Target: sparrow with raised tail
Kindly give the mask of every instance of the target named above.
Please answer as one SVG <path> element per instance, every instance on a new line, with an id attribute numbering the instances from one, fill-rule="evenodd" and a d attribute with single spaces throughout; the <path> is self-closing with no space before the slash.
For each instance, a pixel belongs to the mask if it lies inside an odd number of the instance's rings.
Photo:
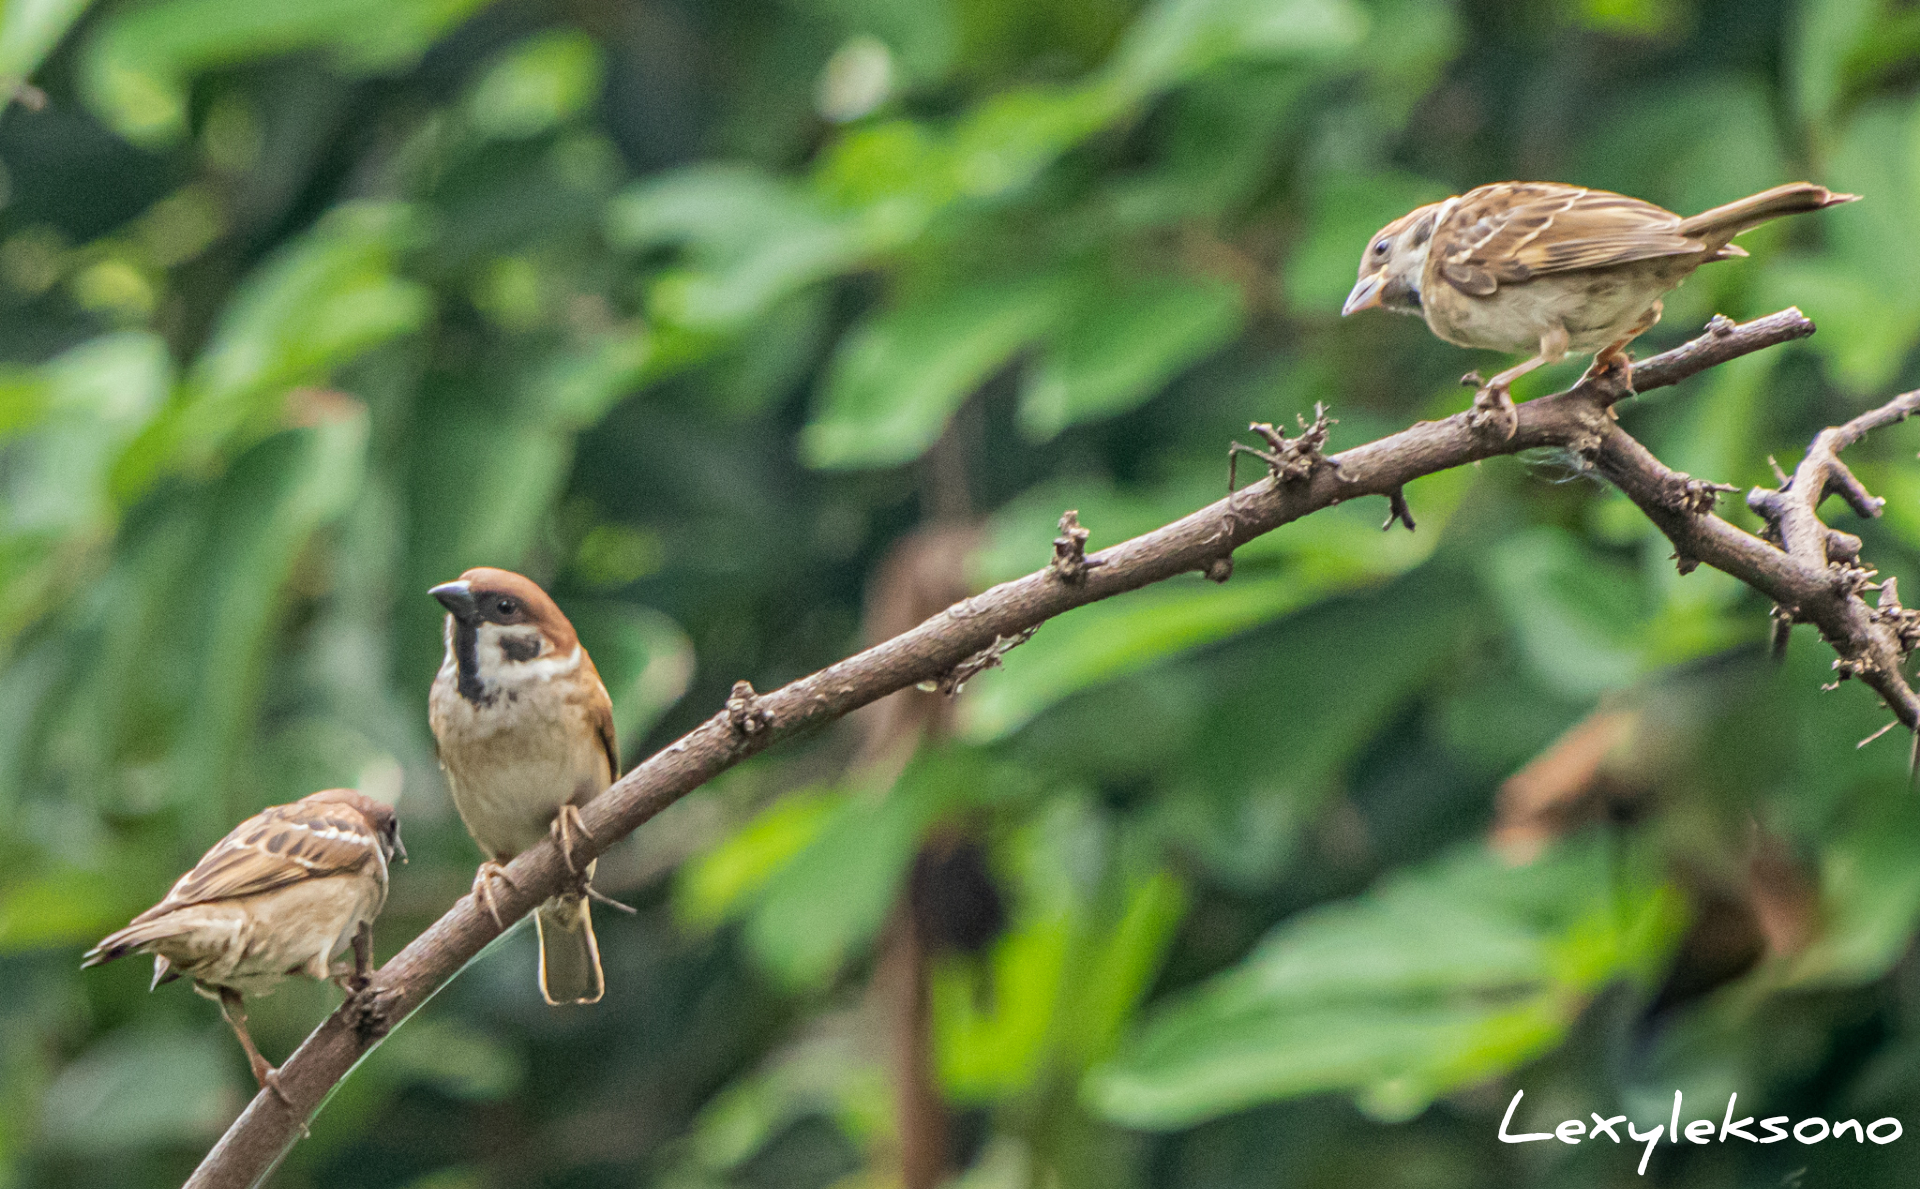
<path id="1" fill-rule="evenodd" d="M 351 989 L 363 987 L 372 969 L 371 924 L 386 902 L 390 860 L 405 855 L 393 809 L 350 789 L 330 789 L 266 810 L 240 824 L 178 881 L 161 901 L 87 952 L 81 966 L 96 966 L 138 951 L 154 955 L 153 987 L 185 975 L 200 992 L 219 1001 L 223 1015 L 240 1040 L 258 1083 L 285 1099 L 274 1067 L 265 1060 L 247 1032 L 243 995 L 265 995 L 289 975 L 338 980 Z M 331 960 L 351 944 L 354 954 L 353 971 L 336 975 Z"/>
<path id="2" fill-rule="evenodd" d="M 548 1004 L 591 1003 L 602 998 L 604 982 L 588 904 L 594 864 L 576 865 L 572 850 L 585 833 L 578 809 L 607 789 L 620 774 L 611 703 L 600 677 L 565 615 L 545 592 L 524 576 L 498 569 L 477 568 L 429 591 L 445 608 L 445 658 L 429 693 L 430 722 L 455 805 L 466 827 L 486 856 L 475 877 L 473 895 L 500 922 L 491 880 L 507 878 L 502 865 L 552 833 L 580 880 L 577 888 L 547 900 L 535 913 L 541 952 L 539 985 Z"/>
<path id="3" fill-rule="evenodd" d="M 1374 306 L 1423 316 L 1435 335 L 1455 345 L 1534 355 L 1479 386 L 1472 419 L 1475 427 L 1498 420 L 1510 438 L 1518 424 L 1509 388 L 1518 377 L 1573 352 L 1596 354 L 1588 378 L 1615 368 L 1631 369 L 1624 348 L 1660 319 L 1663 297 L 1703 263 L 1747 255 L 1731 238 L 1775 218 L 1854 201 L 1857 197 L 1805 182 L 1785 184 L 1685 219 L 1656 205 L 1615 193 L 1554 183 L 1501 182 L 1422 207 L 1388 224 L 1370 240 L 1360 263 L 1359 278 L 1343 306 L 1343 316 Z"/>

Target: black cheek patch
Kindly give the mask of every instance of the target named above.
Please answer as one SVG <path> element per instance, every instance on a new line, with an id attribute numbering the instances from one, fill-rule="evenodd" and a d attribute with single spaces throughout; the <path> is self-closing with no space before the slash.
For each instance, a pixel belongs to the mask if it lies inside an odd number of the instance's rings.
<path id="1" fill-rule="evenodd" d="M 502 652 L 508 661 L 519 662 L 529 661 L 540 655 L 541 643 L 537 636 L 503 635 L 500 641 Z"/>

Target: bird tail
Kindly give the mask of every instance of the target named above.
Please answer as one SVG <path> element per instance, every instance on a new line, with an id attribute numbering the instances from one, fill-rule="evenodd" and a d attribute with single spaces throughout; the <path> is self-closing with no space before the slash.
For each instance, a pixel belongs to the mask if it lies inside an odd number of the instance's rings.
<path id="1" fill-rule="evenodd" d="M 1817 210 L 1857 200 L 1859 195 L 1839 193 L 1809 182 L 1796 182 L 1782 185 L 1712 209 L 1682 221 L 1679 226 L 1680 234 L 1710 242 L 1723 244 L 1734 236 L 1778 217 Z"/>
<path id="2" fill-rule="evenodd" d="M 165 915 L 148 920 L 137 920 L 128 926 L 108 936 L 83 955 L 82 968 L 94 967 L 138 951 L 151 944 L 180 933 L 180 925 Z"/>
<path id="3" fill-rule="evenodd" d="M 540 906 L 535 915 L 541 950 L 540 979 L 542 993 L 549 1005 L 596 1003 L 604 993 L 604 980 L 587 899 L 581 895 L 555 896 Z"/>

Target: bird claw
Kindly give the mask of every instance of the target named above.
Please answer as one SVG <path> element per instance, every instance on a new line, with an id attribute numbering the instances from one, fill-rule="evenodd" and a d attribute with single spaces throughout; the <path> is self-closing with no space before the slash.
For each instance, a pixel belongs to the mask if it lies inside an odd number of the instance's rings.
<path id="1" fill-rule="evenodd" d="M 576 834 L 581 838 L 591 841 L 594 836 L 585 828 L 577 806 L 570 803 L 561 806 L 551 826 L 552 832 L 570 871 L 577 875 L 582 872 L 581 866 L 575 862 L 573 851 Z"/>
<path id="2" fill-rule="evenodd" d="M 329 973 L 329 979 L 350 999 L 362 993 L 371 982 L 370 975 L 357 969 L 353 964 L 342 962 L 334 964 Z"/>
<path id="3" fill-rule="evenodd" d="M 472 889 L 472 894 L 478 904 L 487 911 L 498 928 L 504 931 L 506 925 L 499 911 L 491 881 L 497 879 L 518 891 L 518 886 L 506 872 L 503 865 L 490 859 L 482 862 L 477 870 Z"/>
<path id="4" fill-rule="evenodd" d="M 1600 386 L 1628 393 L 1633 392 L 1631 359 L 1624 351 L 1609 357 L 1596 357 L 1580 379 L 1580 386 Z"/>
<path id="5" fill-rule="evenodd" d="M 303 1138 L 311 1139 L 311 1134 L 307 1123 L 282 1086 L 278 1069 L 263 1062 L 253 1070 L 261 1088 L 276 1097 L 291 1115 Z"/>
<path id="6" fill-rule="evenodd" d="M 1500 427 L 1503 440 L 1511 440 L 1517 432 L 1518 418 L 1517 409 L 1506 386 L 1488 383 L 1481 386 L 1475 395 L 1469 418 L 1469 427 L 1476 430 L 1492 426 Z"/>
<path id="7" fill-rule="evenodd" d="M 394 1024 L 394 1011 L 397 994 L 391 987 L 375 990 L 364 986 L 351 997 L 346 1005 L 349 1021 L 359 1036 L 365 1040 L 374 1040 L 383 1037 L 391 1031 Z"/>

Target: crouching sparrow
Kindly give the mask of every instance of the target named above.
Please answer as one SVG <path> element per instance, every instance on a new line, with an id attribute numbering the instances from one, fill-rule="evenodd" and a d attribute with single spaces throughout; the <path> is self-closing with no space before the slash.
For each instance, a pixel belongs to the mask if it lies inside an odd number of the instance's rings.
<path id="1" fill-rule="evenodd" d="M 604 982 L 587 900 L 594 863 L 576 864 L 573 849 L 586 836 L 577 810 L 609 787 L 620 772 L 610 699 L 592 662 L 565 616 L 546 593 L 526 577 L 499 569 L 476 568 L 430 592 L 445 608 L 445 658 L 429 694 L 430 722 L 458 813 L 486 856 L 475 877 L 473 896 L 500 922 L 491 880 L 507 879 L 502 865 L 552 833 L 580 880 L 576 888 L 546 901 L 535 912 L 541 951 L 539 976 L 542 993 L 549 1004 L 593 1003 L 603 996 Z"/>
<path id="2" fill-rule="evenodd" d="M 1596 352 L 1588 378 L 1618 367 L 1631 375 L 1625 347 L 1660 319 L 1662 298 L 1703 263 L 1748 255 L 1729 241 L 1736 235 L 1778 217 L 1821 209 L 1857 199 L 1804 181 L 1782 185 L 1688 218 L 1625 195 L 1553 183 L 1502 181 L 1415 210 L 1385 226 L 1368 244 L 1342 315 L 1377 307 L 1423 316 L 1435 335 L 1455 345 L 1535 355 L 1479 385 L 1472 421 L 1477 426 L 1497 422 L 1511 438 L 1518 422 L 1509 391 L 1514 379 L 1574 352 Z"/>
<path id="3" fill-rule="evenodd" d="M 387 900 L 389 864 L 396 853 L 406 858 L 393 810 L 351 789 L 330 789 L 266 810 L 240 824 L 182 877 L 161 901 L 87 952 L 81 966 L 90 968 L 136 952 L 154 955 L 153 987 L 183 976 L 193 979 L 196 990 L 216 999 L 243 1047 L 258 1083 L 285 1099 L 274 1067 L 265 1060 L 247 1032 L 243 995 L 266 995 L 287 976 L 298 974 L 320 980 L 335 977 L 330 961 L 351 944 L 354 954 L 353 972 L 338 977 L 356 992 L 372 970 L 371 923 Z"/>

